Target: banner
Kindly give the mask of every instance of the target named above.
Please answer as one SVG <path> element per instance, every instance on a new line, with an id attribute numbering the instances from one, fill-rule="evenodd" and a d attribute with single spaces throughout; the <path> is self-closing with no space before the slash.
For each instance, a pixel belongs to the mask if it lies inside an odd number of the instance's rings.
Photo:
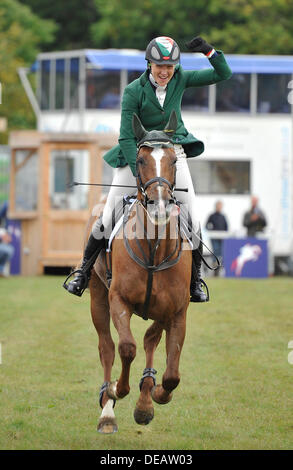
<path id="1" fill-rule="evenodd" d="M 237 239 L 229 238 L 224 240 L 223 256 L 225 272 L 225 277 L 242 278 L 264 278 L 268 277 L 268 253 L 267 240 L 253 238 Z"/>
<path id="2" fill-rule="evenodd" d="M 20 274 L 21 270 L 21 220 L 16 220 L 8 219 L 6 224 L 6 228 L 12 238 L 12 245 L 14 248 L 14 253 L 12 258 L 10 262 L 10 274 L 15 275 Z"/>

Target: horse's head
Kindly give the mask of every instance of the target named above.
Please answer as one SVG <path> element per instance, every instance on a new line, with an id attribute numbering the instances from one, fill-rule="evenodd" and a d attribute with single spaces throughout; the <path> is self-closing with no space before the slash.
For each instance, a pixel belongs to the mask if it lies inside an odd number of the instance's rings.
<path id="1" fill-rule="evenodd" d="M 136 162 L 138 193 L 138 198 L 146 207 L 151 220 L 156 225 L 160 225 L 168 223 L 175 203 L 174 193 L 176 172 L 176 160 L 177 160 L 172 141 L 172 137 L 176 130 L 177 126 L 177 119 L 176 114 L 173 110 L 166 128 L 162 131 L 153 130 L 147 133 L 136 114 L 133 115 L 133 130 L 137 140 L 137 145 L 138 149 Z"/>

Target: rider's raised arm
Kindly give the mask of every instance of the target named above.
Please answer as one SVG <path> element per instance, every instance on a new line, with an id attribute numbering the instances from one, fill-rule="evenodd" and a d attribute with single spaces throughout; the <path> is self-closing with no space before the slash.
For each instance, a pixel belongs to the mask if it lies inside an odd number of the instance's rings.
<path id="1" fill-rule="evenodd" d="M 186 87 L 210 85 L 230 78 L 232 74 L 231 70 L 225 59 L 223 52 L 219 50 L 215 50 L 213 46 L 208 43 L 201 37 L 197 36 L 187 43 L 186 42 L 186 47 L 192 52 L 201 53 L 205 55 L 214 69 L 206 69 L 198 71 L 185 71 L 186 83 Z"/>
<path id="2" fill-rule="evenodd" d="M 216 50 L 217 54 L 213 58 L 209 59 L 209 61 L 213 68 L 205 69 L 197 71 L 184 71 L 186 78 L 186 88 L 190 87 L 210 85 L 215 83 L 229 79 L 232 75 L 232 71 L 227 63 L 222 51 Z"/>

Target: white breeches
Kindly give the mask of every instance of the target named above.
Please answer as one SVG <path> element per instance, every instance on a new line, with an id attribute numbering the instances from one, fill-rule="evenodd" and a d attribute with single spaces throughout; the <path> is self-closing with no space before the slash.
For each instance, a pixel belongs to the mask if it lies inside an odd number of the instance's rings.
<path id="1" fill-rule="evenodd" d="M 191 217 L 193 226 L 193 232 L 196 233 L 199 231 L 199 223 L 196 210 L 196 200 L 192 180 L 183 147 L 180 145 L 174 145 L 177 158 L 176 169 L 176 186 L 179 188 L 188 188 L 188 192 L 175 192 L 175 195 L 178 200 L 185 205 Z M 103 212 L 102 222 L 105 228 L 110 227 L 112 220 L 112 213 L 116 204 L 122 201 L 124 195 L 130 195 L 136 193 L 135 189 L 111 186 Z M 129 185 L 136 186 L 136 179 L 133 175 L 129 166 L 128 165 L 124 167 L 115 169 L 112 184 L 115 185 Z M 98 233 L 94 233 L 100 228 L 95 224 L 92 231 L 94 237 L 99 238 Z"/>

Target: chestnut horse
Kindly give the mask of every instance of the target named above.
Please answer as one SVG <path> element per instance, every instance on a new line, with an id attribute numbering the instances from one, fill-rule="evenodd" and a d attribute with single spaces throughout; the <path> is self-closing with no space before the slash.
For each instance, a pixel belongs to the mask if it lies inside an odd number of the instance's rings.
<path id="1" fill-rule="evenodd" d="M 185 336 L 186 324 L 186 313 L 190 297 L 190 285 L 192 261 L 190 248 L 186 249 L 187 242 L 182 237 L 178 228 L 178 213 L 179 209 L 174 196 L 176 167 L 176 157 L 171 138 L 177 126 L 176 115 L 174 111 L 165 130 L 146 132 L 135 114 L 133 118 L 133 129 L 138 141 L 137 166 L 137 198 L 124 214 L 124 220 L 119 233 L 124 232 L 120 237 L 117 233 L 111 244 L 111 261 L 112 279 L 109 290 L 105 278 L 105 256 L 101 254 L 92 273 L 90 284 L 91 306 L 92 319 L 98 334 L 100 360 L 104 370 L 104 381 L 100 393 L 100 403 L 102 411 L 98 426 L 99 431 L 106 434 L 118 431 L 114 411 L 116 400 L 126 397 L 130 390 L 129 382 L 130 368 L 136 354 L 136 343 L 130 328 L 130 321 L 133 313 L 153 321 L 144 336 L 144 347 L 146 358 L 145 367 L 140 383 L 140 393 L 134 413 L 135 421 L 139 424 L 148 424 L 154 416 L 152 400 L 160 404 L 166 404 L 172 399 L 172 391 L 178 386 L 180 380 L 179 362 Z M 154 364 L 154 354 L 164 330 L 166 331 L 166 345 L 167 365 L 160 384 L 156 384 Z M 121 374 L 118 380 L 111 382 L 111 371 L 114 360 L 115 347 L 110 330 L 110 318 L 117 330 L 119 337 L 118 349 L 122 365 Z"/>

